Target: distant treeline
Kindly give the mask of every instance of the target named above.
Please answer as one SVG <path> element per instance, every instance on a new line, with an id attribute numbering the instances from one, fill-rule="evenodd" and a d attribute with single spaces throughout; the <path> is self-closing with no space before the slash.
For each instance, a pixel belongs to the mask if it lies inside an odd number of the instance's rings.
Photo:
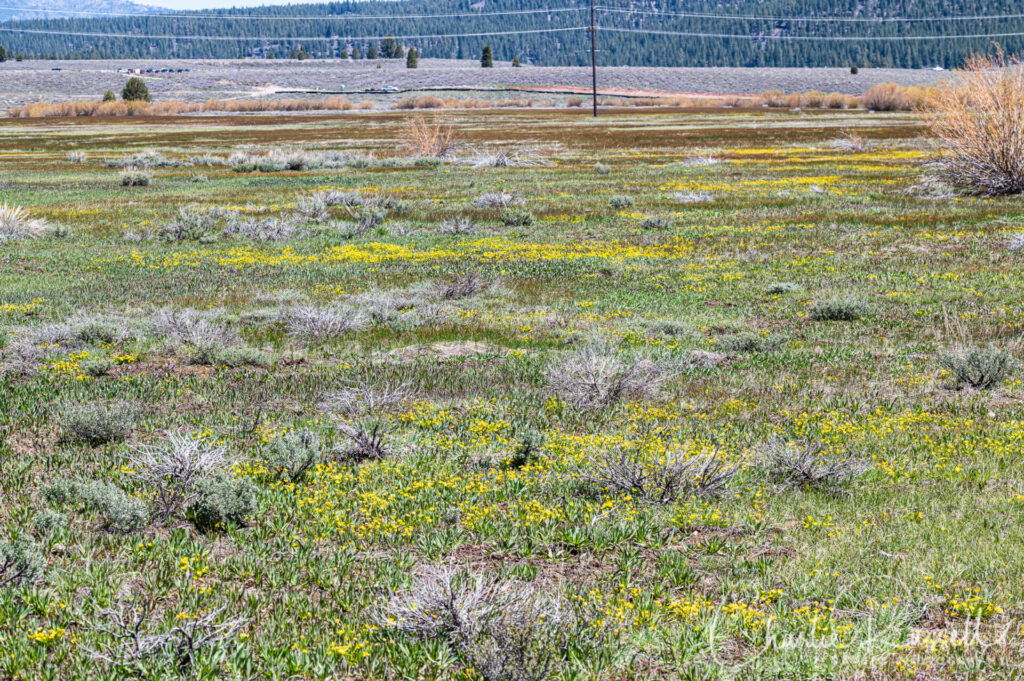
<path id="1" fill-rule="evenodd" d="M 416 47 L 423 57 L 479 59 L 483 44 L 492 45 L 496 59 L 547 65 L 580 65 L 590 63 L 589 38 L 585 31 L 534 33 L 530 31 L 576 27 L 587 24 L 589 0 L 504 0 L 473 4 L 471 0 L 403 0 L 399 2 L 339 2 L 214 10 L 182 16 L 152 16 L 28 21 L 0 24 L 0 41 L 10 54 L 22 54 L 27 58 L 118 59 L 175 58 L 292 58 L 383 57 L 380 40 L 361 39 L 366 36 L 409 36 L 516 31 L 511 35 L 456 38 L 398 38 L 403 47 Z M 955 67 L 973 52 L 989 52 L 996 41 L 1010 54 L 1024 49 L 1024 37 L 995 35 L 1024 31 L 1024 19 L 940 21 L 951 17 L 1021 13 L 1020 6 L 1007 0 L 765 0 L 761 2 L 719 2 L 715 0 L 670 0 L 631 3 L 621 0 L 597 3 L 631 10 L 624 13 L 598 10 L 599 27 L 630 29 L 638 32 L 598 31 L 598 59 L 602 65 L 667 66 L 766 66 Z M 798 20 L 731 19 L 642 13 L 651 11 L 805 18 Z M 820 22 L 812 19 L 837 16 L 852 18 L 917 18 L 925 21 Z M 487 12 L 566 8 L 582 11 L 490 16 Z M 399 20 L 393 15 L 471 13 L 470 17 L 439 17 Z M 743 38 L 663 35 L 654 31 L 739 35 Z M 938 34 L 984 36 L 943 40 L 914 39 Z M 777 40 L 769 36 L 813 36 L 828 40 Z M 169 36 L 160 38 L 136 38 L 123 35 Z M 360 14 L 385 18 L 352 19 Z M 35 33 L 16 33 L 5 29 L 39 31 Z M 897 40 L 867 40 L 863 37 L 901 39 Z M 104 34 L 99 37 L 64 33 Z"/>

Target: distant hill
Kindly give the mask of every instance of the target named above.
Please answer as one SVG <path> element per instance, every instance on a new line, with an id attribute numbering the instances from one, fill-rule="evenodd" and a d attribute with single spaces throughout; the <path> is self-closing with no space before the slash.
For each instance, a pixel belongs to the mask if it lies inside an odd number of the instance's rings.
<path id="1" fill-rule="evenodd" d="M 75 17 L 87 17 L 90 12 L 103 17 L 113 14 L 155 13 L 169 10 L 138 4 L 124 0 L 3 0 L 0 10 L 0 22 L 23 20 Z M 58 10 L 74 11 L 73 15 Z M 48 11 L 37 11 L 43 7 Z"/>
<path id="2" fill-rule="evenodd" d="M 285 58 L 296 54 L 333 59 L 356 50 L 365 58 L 372 44 L 380 51 L 381 36 L 396 35 L 405 46 L 416 46 L 424 57 L 478 59 L 484 43 L 492 46 L 496 60 L 508 61 L 517 55 L 524 64 L 589 65 L 589 36 L 582 28 L 589 20 L 589 0 L 409 0 L 360 2 L 344 0 L 330 3 L 212 10 L 191 14 L 35 20 L 0 25 L 0 42 L 11 52 L 46 58 Z M 1009 0 L 598 0 L 598 58 L 600 65 L 673 66 L 765 66 L 956 67 L 973 51 L 990 51 L 997 40 L 1010 53 L 1024 51 L 1024 26 L 1020 5 Z M 101 4 L 127 5 L 109 0 L 36 0 L 81 8 Z M 1010 15 L 991 21 L 977 16 Z"/>

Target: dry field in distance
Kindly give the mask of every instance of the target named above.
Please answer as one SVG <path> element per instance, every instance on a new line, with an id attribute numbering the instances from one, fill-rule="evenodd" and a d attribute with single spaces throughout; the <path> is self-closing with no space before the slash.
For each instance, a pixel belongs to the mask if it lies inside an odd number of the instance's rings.
<path id="1" fill-rule="evenodd" d="M 1019 198 L 979 198 L 957 192 L 932 178 L 924 130 L 914 114 L 803 110 L 611 110 L 595 121 L 583 109 L 316 114 L 0 120 L 0 654 L 1 679 L 598 679 L 1019 679 L 1024 609 L 1024 385 L 1016 368 L 1024 322 L 1024 229 Z M 232 76 L 201 69 L 151 87 L 162 97 L 220 87 L 242 91 L 328 66 L 267 64 L 268 74 Z M 92 71 L 79 82 L 100 92 L 119 76 Z M 42 78 L 72 79 L 86 61 Z"/>
<path id="2" fill-rule="evenodd" d="M 190 68 L 188 73 L 145 74 L 146 83 L 156 100 L 201 101 L 212 98 L 234 98 L 273 97 L 276 90 L 304 89 L 334 91 L 343 83 L 349 91 L 380 85 L 391 85 L 416 92 L 423 88 L 466 87 L 590 87 L 590 69 L 582 67 L 513 67 L 499 61 L 493 69 L 481 69 L 476 61 L 422 59 L 418 69 L 406 69 L 403 60 L 376 61 L 339 61 L 245 60 L 237 61 L 189 60 L 33 61 L 4 63 L 0 70 L 0 107 L 19 106 L 36 101 L 97 100 L 109 88 L 118 93 L 129 75 L 116 73 L 118 68 Z M 767 90 L 781 90 L 787 93 L 814 90 L 859 95 L 878 82 L 895 82 L 905 86 L 934 84 L 943 74 L 926 70 L 863 68 L 856 76 L 840 68 L 796 69 L 600 67 L 599 87 L 629 90 L 726 94 L 754 94 Z M 375 97 L 383 104 L 398 97 Z M 551 97 L 552 101 L 563 103 L 565 98 Z"/>

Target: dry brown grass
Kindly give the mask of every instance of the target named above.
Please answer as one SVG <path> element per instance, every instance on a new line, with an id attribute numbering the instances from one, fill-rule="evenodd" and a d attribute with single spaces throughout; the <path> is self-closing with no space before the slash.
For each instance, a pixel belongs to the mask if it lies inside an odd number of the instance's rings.
<path id="1" fill-rule="evenodd" d="M 425 116 L 419 115 L 409 118 L 403 129 L 402 138 L 402 146 L 415 155 L 421 157 L 444 158 L 452 156 L 461 144 L 451 123 L 438 119 L 428 120 Z"/>
<path id="2" fill-rule="evenodd" d="M 910 111 L 923 109 L 929 107 L 931 101 L 938 92 L 938 88 L 915 86 L 906 87 L 895 83 L 881 83 L 871 87 L 863 96 L 863 103 L 866 109 L 877 111 Z"/>
<path id="3" fill-rule="evenodd" d="M 1024 62 L 1019 58 L 1007 58 L 1001 53 L 994 57 L 974 56 L 968 60 L 964 69 L 942 88 L 937 88 L 924 115 L 926 122 L 940 146 L 934 160 L 945 180 L 957 187 L 979 194 L 990 195 L 1018 194 L 1024 191 Z"/>
<path id="4" fill-rule="evenodd" d="M 223 100 L 213 99 L 202 102 L 186 102 L 171 100 L 150 103 L 138 101 L 88 102 L 40 102 L 10 109 L 8 114 L 17 118 L 154 116 L 210 112 L 273 112 L 333 110 L 344 111 L 356 109 L 374 108 L 370 102 L 362 102 L 357 106 L 343 96 L 333 96 L 325 99 L 297 100 Z"/>
<path id="5" fill-rule="evenodd" d="M 761 93 L 755 100 L 756 104 L 772 108 L 815 108 L 848 109 L 857 108 L 860 104 L 860 100 L 856 97 L 836 92 L 830 93 L 824 93 L 816 90 L 799 93 L 786 94 L 779 90 L 770 90 Z"/>

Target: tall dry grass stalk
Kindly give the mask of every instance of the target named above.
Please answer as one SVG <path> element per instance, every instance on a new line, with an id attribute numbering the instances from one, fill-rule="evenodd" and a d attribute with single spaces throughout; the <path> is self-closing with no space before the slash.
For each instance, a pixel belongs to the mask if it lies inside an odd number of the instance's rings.
<path id="1" fill-rule="evenodd" d="M 939 89 L 923 116 L 938 145 L 933 161 L 944 180 L 952 185 L 976 194 L 993 196 L 1024 193 L 1024 61 L 1017 57 L 1009 58 L 1000 53 L 992 57 L 973 55 L 952 80 Z"/>
<path id="2" fill-rule="evenodd" d="M 453 125 L 445 121 L 438 119 L 429 120 L 424 116 L 419 115 L 409 118 L 404 127 L 402 135 L 402 146 L 416 156 L 436 158 L 446 158 L 452 156 L 461 145 Z"/>

